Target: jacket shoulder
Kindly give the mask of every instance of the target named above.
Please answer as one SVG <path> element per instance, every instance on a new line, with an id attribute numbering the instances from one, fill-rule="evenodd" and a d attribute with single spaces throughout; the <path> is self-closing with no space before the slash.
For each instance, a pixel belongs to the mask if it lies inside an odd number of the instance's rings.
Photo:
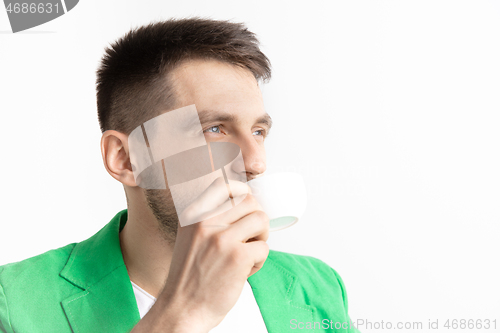
<path id="1" fill-rule="evenodd" d="M 53 301 L 69 294 L 77 288 L 60 277 L 60 273 L 66 264 L 74 247 L 77 244 L 70 244 L 63 247 L 51 250 L 36 256 L 21 261 L 0 266 L 0 286 L 3 290 L 5 296 L 14 311 L 16 307 L 23 308 L 27 308 L 40 306 L 40 300 Z"/>
<path id="2" fill-rule="evenodd" d="M 312 291 L 324 295 L 334 295 L 342 304 L 346 313 L 348 309 L 347 295 L 344 283 L 341 277 L 337 271 L 320 259 L 310 256 L 295 254 L 272 250 L 270 250 L 268 259 L 284 267 L 287 271 L 291 272 L 299 278 L 301 283 L 306 290 Z"/>
<path id="3" fill-rule="evenodd" d="M 33 257 L 17 262 L 7 264 L 0 267 L 0 282 L 5 289 L 12 285 L 19 284 L 23 284 L 25 285 L 31 281 L 35 282 L 54 275 L 58 276 L 60 272 L 66 263 L 76 243 L 72 243 L 60 248 L 51 250 Z"/>
<path id="4" fill-rule="evenodd" d="M 272 250 L 270 250 L 268 258 L 285 267 L 291 271 L 298 273 L 306 273 L 309 277 L 317 279 L 325 279 L 329 280 L 333 279 L 336 280 L 340 277 L 334 269 L 320 259 L 310 256 L 295 254 Z"/>
<path id="5" fill-rule="evenodd" d="M 51 250 L 41 254 L 21 261 L 0 266 L 0 332 L 14 332 L 10 323 L 20 323 L 29 331 L 41 331 L 40 323 L 45 323 L 50 318 L 55 331 L 64 331 L 64 327 L 67 323 L 59 301 L 66 298 L 79 289 L 61 278 L 59 274 L 67 262 L 73 249 L 76 244 L 70 244 L 60 248 Z M 60 319 L 54 322 L 54 318 Z"/>

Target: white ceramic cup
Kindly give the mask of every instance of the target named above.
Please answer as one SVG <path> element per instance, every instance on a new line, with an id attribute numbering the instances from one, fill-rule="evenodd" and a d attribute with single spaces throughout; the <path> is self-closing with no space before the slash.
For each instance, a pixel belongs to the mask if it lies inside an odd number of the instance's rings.
<path id="1" fill-rule="evenodd" d="M 302 216 L 305 211 L 307 203 L 307 197 L 305 183 L 303 178 L 300 174 L 291 172 L 280 172 L 259 177 L 247 182 L 251 189 L 252 193 L 269 217 L 270 221 L 270 231 L 275 231 L 283 229 L 296 223 Z"/>

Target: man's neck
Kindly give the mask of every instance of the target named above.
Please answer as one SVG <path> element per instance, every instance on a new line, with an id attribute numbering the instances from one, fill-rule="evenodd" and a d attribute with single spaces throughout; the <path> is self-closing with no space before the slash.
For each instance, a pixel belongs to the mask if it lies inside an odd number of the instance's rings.
<path id="1" fill-rule="evenodd" d="M 163 288 L 168 276 L 173 250 L 173 244 L 169 244 L 162 235 L 156 220 L 148 208 L 142 209 L 129 206 L 127 223 L 120 233 L 120 243 L 123 257 L 130 279 L 136 284 L 153 296 L 157 298 Z"/>

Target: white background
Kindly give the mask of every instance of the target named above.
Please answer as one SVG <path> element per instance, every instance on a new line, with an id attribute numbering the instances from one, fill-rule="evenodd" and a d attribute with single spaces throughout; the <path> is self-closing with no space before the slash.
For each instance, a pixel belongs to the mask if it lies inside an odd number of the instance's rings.
<path id="1" fill-rule="evenodd" d="M 273 249 L 318 257 L 341 273 L 347 288 L 351 318 L 374 322 L 422 321 L 425 328 L 429 320 L 464 319 L 495 319 L 500 332 L 499 206 L 500 198 L 500 1 L 294 1 L 110 1 L 82 0 L 73 10 L 58 19 L 25 32 L 11 34 L 6 12 L 0 9 L 0 93 L 1 201 L 0 264 L 19 260 L 90 237 L 126 205 L 122 185 L 107 175 L 101 160 L 95 98 L 95 71 L 105 46 L 134 27 L 155 20 L 196 15 L 244 22 L 258 35 L 273 66 L 273 80 L 263 88 L 266 106 L 275 124 L 267 143 L 269 171 L 299 171 L 307 181 L 309 204 L 304 218 L 295 226 L 272 234 L 269 243 Z M 363 332 L 383 332 L 360 326 Z"/>

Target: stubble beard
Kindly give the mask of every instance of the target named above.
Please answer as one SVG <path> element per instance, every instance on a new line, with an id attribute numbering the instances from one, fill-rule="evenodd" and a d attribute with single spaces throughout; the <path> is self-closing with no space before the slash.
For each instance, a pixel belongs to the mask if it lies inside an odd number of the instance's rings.
<path id="1" fill-rule="evenodd" d="M 171 194 L 167 190 L 149 189 L 144 189 L 144 194 L 148 205 L 157 221 L 160 234 L 169 244 L 174 244 L 176 239 L 178 227 L 178 217 Z"/>

